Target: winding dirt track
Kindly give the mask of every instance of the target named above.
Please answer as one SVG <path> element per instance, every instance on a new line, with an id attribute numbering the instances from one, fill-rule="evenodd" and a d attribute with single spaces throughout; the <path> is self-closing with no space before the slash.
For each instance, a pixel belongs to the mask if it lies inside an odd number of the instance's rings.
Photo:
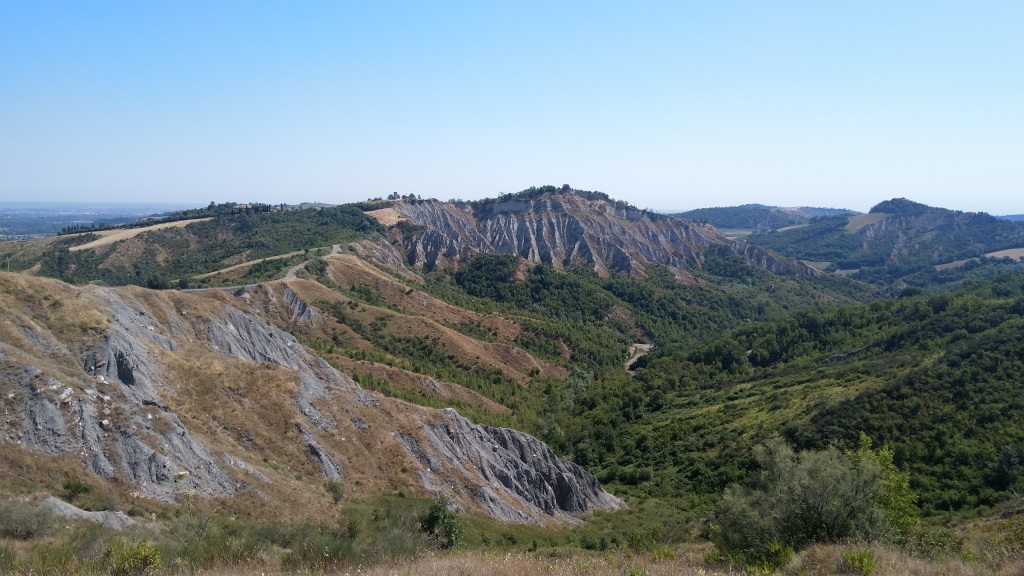
<path id="1" fill-rule="evenodd" d="M 631 357 L 625 362 L 625 369 L 631 374 L 634 372 L 628 368 L 641 357 L 650 352 L 654 345 L 652 344 L 637 343 L 631 346 L 630 349 Z"/>

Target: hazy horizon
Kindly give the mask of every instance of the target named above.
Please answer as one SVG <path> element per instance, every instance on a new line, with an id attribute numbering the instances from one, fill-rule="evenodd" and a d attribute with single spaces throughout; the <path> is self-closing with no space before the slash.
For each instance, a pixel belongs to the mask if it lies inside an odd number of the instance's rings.
<path id="1" fill-rule="evenodd" d="M 151 207 L 154 213 L 205 207 L 209 203 L 164 203 L 137 201 L 100 201 L 90 202 L 73 200 L 69 201 L 16 201 L 0 200 L 0 208 L 11 207 L 16 207 L 24 209 L 35 208 L 84 208 L 88 207 L 105 208 L 141 209 Z M 686 208 L 651 209 L 640 206 L 639 207 L 665 214 L 675 214 L 703 208 L 726 208 L 747 205 L 761 205 L 769 207 L 788 208 L 815 208 L 846 209 L 858 212 L 867 213 L 871 207 L 861 210 L 854 209 L 847 206 L 803 205 L 783 205 L 760 202 L 742 204 L 697 206 Z M 319 202 L 310 200 L 286 201 L 271 201 L 269 204 L 288 204 L 295 205 Z M 987 212 L 994 216 L 1020 216 L 1024 213 L 997 213 Z M 228 199 L 224 202 L 247 203 L 246 199 Z M 962 210 L 966 212 L 986 212 L 982 210 Z M 351 201 L 357 202 L 374 198 L 370 197 Z M 932 207 L 952 209 L 944 206 L 934 206 Z"/>
<path id="2" fill-rule="evenodd" d="M 4 60 L 0 101 L 0 200 L 185 202 L 196 206 L 227 201 L 347 203 L 396 192 L 443 199 L 480 199 L 547 183 L 600 191 L 638 206 L 661 211 L 748 204 L 839 207 L 862 211 L 894 196 L 949 209 L 1005 214 L 1024 214 L 1024 3 L 1006 0 L 981 3 L 889 2 L 645 2 L 611 6 L 588 3 L 323 3 L 314 5 L 181 2 L 164 4 L 76 3 L 14 0 L 0 3 L 0 52 Z"/>

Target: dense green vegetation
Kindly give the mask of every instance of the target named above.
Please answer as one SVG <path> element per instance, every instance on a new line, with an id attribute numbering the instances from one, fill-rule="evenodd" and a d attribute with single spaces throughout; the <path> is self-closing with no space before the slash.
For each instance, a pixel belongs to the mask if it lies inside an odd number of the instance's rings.
<path id="1" fill-rule="evenodd" d="M 833 446 L 821 451 L 795 452 L 785 443 L 776 439 L 754 449 L 758 470 L 751 480 L 751 486 L 730 485 L 723 495 L 710 536 L 720 550 L 746 566 L 771 571 L 786 565 L 795 552 L 814 543 L 834 543 L 846 540 L 905 542 L 917 524 L 916 497 L 910 489 L 907 474 L 898 470 L 888 449 L 872 451 L 870 439 L 863 435 L 859 449 L 842 453 Z"/>
<path id="2" fill-rule="evenodd" d="M 348 242 L 373 232 L 382 232 L 380 225 L 357 208 L 349 206 L 317 209 L 282 211 L 238 211 L 233 207 L 215 206 L 207 209 L 198 209 L 193 217 L 200 217 L 211 211 L 217 215 L 211 220 L 193 223 L 184 228 L 172 228 L 142 233 L 141 254 L 135 255 L 130 263 L 107 260 L 107 251 L 84 250 L 72 252 L 67 249 L 96 239 L 91 235 L 69 237 L 51 244 L 43 257 L 40 274 L 60 278 L 70 282 L 102 281 L 112 285 L 136 284 L 156 288 L 166 288 L 192 276 L 221 269 L 233 263 Z M 270 275 L 262 268 L 255 272 L 265 277 Z M 286 263 L 282 261 L 276 264 L 278 270 Z"/>
<path id="3" fill-rule="evenodd" d="M 862 431 L 893 448 L 896 464 L 912 472 L 912 482 L 926 511 L 961 510 L 993 505 L 1006 497 L 1007 476 L 993 473 L 1003 445 L 1015 455 L 1024 447 L 1021 359 L 1024 355 L 1024 275 L 1016 274 L 957 295 L 921 296 L 824 311 L 804 311 L 785 318 L 741 328 L 702 344 L 664 344 L 639 362 L 642 368 L 634 379 L 590 388 L 576 400 L 573 416 L 556 415 L 565 437 L 548 439 L 596 471 L 603 481 L 628 487 L 627 493 L 654 495 L 713 495 L 747 475 L 753 445 L 779 433 L 805 448 L 823 448 L 832 443 L 851 446 Z"/>
<path id="4" fill-rule="evenodd" d="M 709 260 L 703 272 L 707 285 L 681 285 L 666 271 L 656 269 L 646 278 L 600 278 L 584 270 L 558 272 L 545 265 L 528 266 L 511 256 L 482 256 L 453 273 L 433 275 L 427 289 L 459 306 L 512 317 L 528 328 L 518 343 L 537 355 L 572 369 L 565 382 L 548 380 L 518 390 L 516 426 L 536 434 L 562 454 L 590 469 L 611 491 L 643 501 L 659 501 L 668 509 L 707 512 L 717 507 L 723 494 L 740 494 L 733 487 L 756 482 L 766 473 L 755 446 L 781 438 L 832 466 L 863 466 L 865 433 L 881 448 L 871 452 L 878 506 L 893 505 L 892 494 L 881 490 L 884 478 L 900 480 L 902 515 L 866 508 L 863 522 L 837 538 L 886 539 L 914 549 L 927 549 L 937 537 L 928 523 L 911 532 L 891 525 L 916 517 L 918 507 L 924 516 L 981 514 L 1009 501 L 1020 487 L 1024 461 L 1024 274 L 1015 267 L 979 268 L 959 277 L 955 293 L 931 294 L 905 289 L 903 297 L 856 303 L 850 296 L 866 296 L 831 278 L 819 283 L 786 283 L 786 278 L 754 269 L 737 259 Z M 656 341 L 655 351 L 637 361 L 633 377 L 622 369 L 625 346 L 632 341 Z M 740 557 L 755 564 L 772 556 L 764 540 Z M 783 547 L 799 550 L 809 539 L 778 540 Z M 554 343 L 563 342 L 574 354 L 565 358 Z M 737 544 L 722 543 L 722 550 L 735 551 Z"/>
<path id="5" fill-rule="evenodd" d="M 395 387 L 369 374 L 352 374 L 365 387 L 429 406 L 452 406 L 475 421 L 527 430 L 593 473 L 612 491 L 629 499 L 634 511 L 597 516 L 584 526 L 558 535 L 531 528 L 498 528 L 479 519 L 467 519 L 466 530 L 447 504 L 394 500 L 401 517 L 355 511 L 345 524 L 279 527 L 277 532 L 226 521 L 212 525 L 218 538 L 288 551 L 281 562 L 294 569 L 331 569 L 395 536 L 394 556 L 430 546 L 544 545 L 606 550 L 622 547 L 650 551 L 662 542 L 680 542 L 703 530 L 725 555 L 751 567 L 772 568 L 809 543 L 853 539 L 915 546 L 917 513 L 925 519 L 974 516 L 997 511 L 1024 487 L 1024 275 L 1019 264 L 984 259 L 951 271 L 935 271 L 933 261 L 977 254 L 1016 242 L 1016 223 L 993 224 L 992 217 L 935 210 L 903 199 L 880 204 L 872 212 L 891 215 L 893 229 L 929 233 L 896 259 L 892 245 L 847 231 L 849 216 L 826 216 L 790 231 L 757 236 L 783 254 L 859 269 L 875 287 L 830 275 L 813 279 L 775 274 L 748 265 L 742 258 L 707 255 L 689 284 L 680 283 L 667 268 L 650 266 L 645 277 L 599 276 L 584 268 L 560 271 L 547 264 L 532 265 L 514 256 L 483 255 L 409 284 L 461 308 L 512 319 L 523 329 L 512 342 L 535 357 L 564 368 L 567 378 L 542 377 L 539 370 L 515 376 L 447 350 L 439 336 L 405 334 L 388 325 L 402 309 L 366 284 L 338 285 L 327 276 L 328 263 L 312 250 L 383 230 L 363 212 L 383 203 L 290 212 L 221 213 L 211 221 L 146 234 L 141 255 L 131 267 L 106 264 L 93 251 L 69 252 L 66 248 L 92 240 L 92 235 L 60 239 L 50 247 L 41 272 L 73 281 L 93 280 L 163 287 L 232 262 L 296 252 L 302 255 L 254 264 L 239 282 L 265 280 L 297 262 L 307 262 L 304 273 L 351 299 L 347 303 L 310 302 L 360 337 L 359 347 L 337 333 L 306 338 L 303 343 L 322 353 L 379 363 L 462 385 L 506 406 L 511 414 Z M 473 205 L 486 211 L 500 202 L 532 200 L 572 189 L 536 188 Z M 481 322 L 461 321 L 448 326 L 473 338 L 495 342 L 498 336 Z M 147 553 L 135 542 L 108 543 L 109 557 L 127 555 Z M 628 351 L 634 343 L 653 343 L 656 347 L 626 370 Z M 324 488 L 337 506 L 345 505 L 344 487 L 328 483 Z M 165 542 L 158 544 L 165 561 L 182 552 Z M 82 498 L 81 486 L 66 484 L 69 499 Z M 869 560 L 851 554 L 850 565 Z M 946 225 L 965 228 L 946 235 Z M 193 568 L 213 565 L 196 559 Z"/>
<path id="6" fill-rule="evenodd" d="M 530 328 L 519 343 L 535 354 L 573 369 L 567 382 L 546 382 L 542 398 L 525 398 L 516 403 L 520 424 L 593 472 L 615 491 L 640 497 L 681 498 L 699 507 L 711 505 L 728 485 L 747 478 L 753 466 L 753 446 L 778 434 L 804 449 L 824 449 L 833 444 L 855 448 L 862 432 L 892 449 L 896 465 L 909 473 L 925 513 L 984 509 L 1006 499 L 1015 483 L 1024 447 L 1023 365 L 1024 349 L 1024 274 L 1015 273 L 964 280 L 958 293 L 910 296 L 851 305 L 824 300 L 825 289 L 818 285 L 819 306 L 807 306 L 808 295 L 788 291 L 781 278 L 732 261 L 712 262 L 705 269 L 716 286 L 683 286 L 659 271 L 644 279 L 599 278 L 584 271 L 556 272 L 544 265 L 523 268 L 514 256 L 482 256 L 448 277 L 435 277 L 432 291 L 462 306 L 513 316 Z M 638 360 L 633 378 L 621 369 L 627 343 L 634 341 L 656 341 L 654 352 Z M 554 342 L 563 341 L 574 353 L 568 360 L 557 353 Z"/>
<path id="7" fill-rule="evenodd" d="M 635 341 L 694 342 L 704 339 L 710 333 L 746 322 L 780 317 L 792 310 L 817 306 L 830 301 L 850 302 L 867 295 L 849 283 L 830 279 L 808 284 L 751 267 L 739 257 L 708 257 L 705 262 L 705 275 L 714 285 L 679 283 L 667 268 L 651 267 L 644 279 L 616 276 L 602 278 L 587 270 L 571 270 L 562 274 L 546 263 L 526 268 L 523 281 L 515 281 L 521 260 L 513 256 L 483 256 L 475 259 L 452 276 L 450 286 L 437 281 L 431 286 L 437 294 L 459 305 L 483 311 L 497 311 L 528 319 L 527 323 L 540 338 L 535 341 L 529 334 L 521 340 L 524 347 L 557 361 L 554 349 L 545 349 L 543 342 L 562 338 L 574 352 L 571 365 L 599 371 L 608 367 L 619 368 L 627 345 Z M 461 298 L 450 290 L 454 287 L 474 299 Z"/>
<path id="8" fill-rule="evenodd" d="M 848 230 L 851 216 L 845 215 L 815 218 L 806 225 L 782 231 L 757 231 L 749 238 L 750 242 L 770 248 L 788 257 L 816 262 L 830 262 L 835 269 L 859 270 L 854 277 L 862 281 L 883 286 L 904 283 L 920 287 L 952 283 L 962 279 L 966 271 L 957 269 L 940 272 L 935 269 L 935 265 L 973 258 L 980 258 L 986 253 L 1024 246 L 1024 225 L 981 213 L 962 212 L 935 208 L 903 199 L 894 199 L 877 204 L 870 213 L 885 217 L 881 222 Z"/>
<path id="9" fill-rule="evenodd" d="M 762 228 L 775 229 L 798 224 L 805 222 L 809 219 L 800 215 L 781 211 L 771 207 L 755 204 L 730 207 L 700 208 L 677 214 L 678 216 L 689 219 L 709 222 L 717 228 L 724 229 L 757 229 Z"/>

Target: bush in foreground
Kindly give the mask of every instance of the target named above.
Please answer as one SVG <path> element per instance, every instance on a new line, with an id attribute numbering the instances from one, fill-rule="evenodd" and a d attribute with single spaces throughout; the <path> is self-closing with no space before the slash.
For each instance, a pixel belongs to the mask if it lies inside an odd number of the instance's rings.
<path id="1" fill-rule="evenodd" d="M 774 440 L 754 449 L 760 471 L 751 487 L 732 485 L 726 489 L 718 510 L 717 521 L 711 528 L 711 537 L 720 551 L 742 564 L 764 570 L 776 569 L 788 562 L 795 550 L 800 550 L 813 543 L 833 543 L 845 540 L 873 541 L 882 540 L 899 541 L 915 521 L 914 495 L 910 492 L 907 475 L 896 469 L 888 450 L 872 451 L 869 440 L 864 436 L 859 450 L 844 453 L 835 448 L 797 453 L 781 440 Z"/>

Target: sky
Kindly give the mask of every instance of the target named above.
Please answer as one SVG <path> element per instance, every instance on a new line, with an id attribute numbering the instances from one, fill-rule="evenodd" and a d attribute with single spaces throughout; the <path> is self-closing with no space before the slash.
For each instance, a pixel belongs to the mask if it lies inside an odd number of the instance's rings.
<path id="1" fill-rule="evenodd" d="M 140 2 L 0 0 L 0 201 L 282 202 L 351 202 L 398 192 L 442 199 L 478 199 L 546 184 L 601 191 L 643 208 L 675 210 L 749 203 L 842 207 L 862 211 L 885 199 L 903 197 L 935 206 L 997 214 L 1024 213 L 1024 2 L 1017 0 L 804 2 L 787 0 L 626 2 L 581 1 L 371 2 L 152 1 Z"/>

